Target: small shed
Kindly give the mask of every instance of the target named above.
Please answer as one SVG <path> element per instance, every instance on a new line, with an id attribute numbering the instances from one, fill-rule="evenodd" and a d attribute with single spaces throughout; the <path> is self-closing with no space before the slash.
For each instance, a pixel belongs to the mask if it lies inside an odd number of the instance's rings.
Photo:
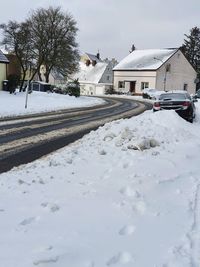
<path id="1" fill-rule="evenodd" d="M 38 81 L 35 81 L 31 82 L 31 90 L 36 91 L 46 92 L 51 90 L 51 84 L 50 84 L 43 82 Z"/>

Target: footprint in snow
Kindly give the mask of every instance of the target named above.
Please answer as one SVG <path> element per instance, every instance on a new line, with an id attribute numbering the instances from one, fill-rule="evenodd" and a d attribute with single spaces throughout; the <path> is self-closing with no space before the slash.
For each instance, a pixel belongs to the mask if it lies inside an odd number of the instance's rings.
<path id="1" fill-rule="evenodd" d="M 101 177 L 100 179 L 102 180 L 106 180 L 109 179 L 113 170 L 113 168 L 108 168 L 110 169 L 107 169 Z"/>
<path id="2" fill-rule="evenodd" d="M 132 206 L 133 211 L 139 213 L 140 215 L 144 215 L 146 210 L 146 206 L 145 202 L 141 201 L 137 201 L 139 202 L 134 203 Z"/>
<path id="3" fill-rule="evenodd" d="M 49 246 L 42 246 L 38 247 L 33 250 L 34 253 L 41 253 L 53 250 L 53 246 L 51 245 L 47 245 Z"/>
<path id="4" fill-rule="evenodd" d="M 107 266 L 111 266 L 117 264 L 125 264 L 129 263 L 133 261 L 133 259 L 130 253 L 126 252 L 121 252 L 111 258 L 109 261 L 108 259 Z"/>
<path id="5" fill-rule="evenodd" d="M 38 220 L 40 218 L 38 217 L 39 218 L 35 217 L 31 217 L 26 219 L 25 219 L 19 224 L 23 226 L 24 226 L 32 223 Z"/>
<path id="6" fill-rule="evenodd" d="M 73 162 L 74 161 L 70 158 L 65 161 L 69 164 L 72 164 Z"/>
<path id="7" fill-rule="evenodd" d="M 54 212 L 52 213 L 59 211 L 60 207 L 56 204 L 51 204 L 47 202 L 45 202 L 40 205 L 44 208 L 48 208 L 50 212 Z"/>
<path id="8" fill-rule="evenodd" d="M 103 156 L 107 154 L 107 152 L 103 149 L 102 149 L 98 151 L 99 154 Z"/>
<path id="9" fill-rule="evenodd" d="M 133 225 L 126 225 L 128 226 L 124 226 L 124 227 L 120 229 L 119 234 L 119 235 L 128 236 L 133 235 L 135 231 L 135 226 Z"/>
<path id="10" fill-rule="evenodd" d="M 83 267 L 95 267 L 95 263 L 92 261 L 87 261 L 89 262 L 85 262 L 83 265 Z"/>
<path id="11" fill-rule="evenodd" d="M 123 169 L 127 169 L 133 165 L 133 163 L 131 162 L 127 163 L 129 162 L 125 163 L 122 165 Z"/>
<path id="12" fill-rule="evenodd" d="M 49 266 L 49 264 L 54 263 L 56 263 L 58 261 L 59 257 L 58 256 L 52 257 L 36 260 L 32 263 L 37 266 L 38 265 L 45 266 L 43 265 Z"/>
<path id="13" fill-rule="evenodd" d="M 140 193 L 136 190 L 128 186 L 126 187 L 124 187 L 120 189 L 120 193 L 123 195 L 124 195 L 128 197 L 139 198 L 141 197 Z"/>

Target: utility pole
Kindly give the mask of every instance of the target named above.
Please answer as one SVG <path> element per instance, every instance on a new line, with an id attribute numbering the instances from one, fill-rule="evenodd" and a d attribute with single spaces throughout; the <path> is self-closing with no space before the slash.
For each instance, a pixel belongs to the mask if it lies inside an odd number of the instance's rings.
<path id="1" fill-rule="evenodd" d="M 27 108 L 28 100 L 28 96 L 30 84 L 30 80 L 28 80 L 28 82 L 26 92 L 25 105 L 25 110 Z"/>

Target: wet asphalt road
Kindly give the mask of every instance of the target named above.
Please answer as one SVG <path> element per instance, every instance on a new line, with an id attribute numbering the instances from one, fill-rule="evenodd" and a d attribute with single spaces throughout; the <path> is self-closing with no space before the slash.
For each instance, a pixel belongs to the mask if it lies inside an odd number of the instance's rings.
<path id="1" fill-rule="evenodd" d="M 139 114 L 152 107 L 151 104 L 120 98 L 105 98 L 105 105 L 96 106 L 94 107 L 63 110 L 55 112 L 43 113 L 35 115 L 22 116 L 13 118 L 5 118 L 0 120 L 0 173 L 7 171 L 16 166 L 30 162 L 67 145 L 79 139 L 92 130 L 94 130 L 110 121 L 122 118 L 128 118 Z"/>

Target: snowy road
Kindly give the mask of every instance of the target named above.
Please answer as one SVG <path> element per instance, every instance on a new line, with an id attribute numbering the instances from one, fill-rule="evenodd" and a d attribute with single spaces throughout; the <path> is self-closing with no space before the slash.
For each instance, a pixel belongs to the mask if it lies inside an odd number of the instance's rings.
<path id="1" fill-rule="evenodd" d="M 3 120 L 0 123 L 0 173 L 10 169 L 14 166 L 29 162 L 62 147 L 76 140 L 93 129 L 96 129 L 97 127 L 115 119 L 130 117 L 138 114 L 151 107 L 151 104 L 146 104 L 131 100 L 125 99 L 115 99 L 109 98 L 106 105 L 102 105 L 97 107 L 94 107 L 49 113 L 38 115 L 21 117 L 13 119 Z"/>

